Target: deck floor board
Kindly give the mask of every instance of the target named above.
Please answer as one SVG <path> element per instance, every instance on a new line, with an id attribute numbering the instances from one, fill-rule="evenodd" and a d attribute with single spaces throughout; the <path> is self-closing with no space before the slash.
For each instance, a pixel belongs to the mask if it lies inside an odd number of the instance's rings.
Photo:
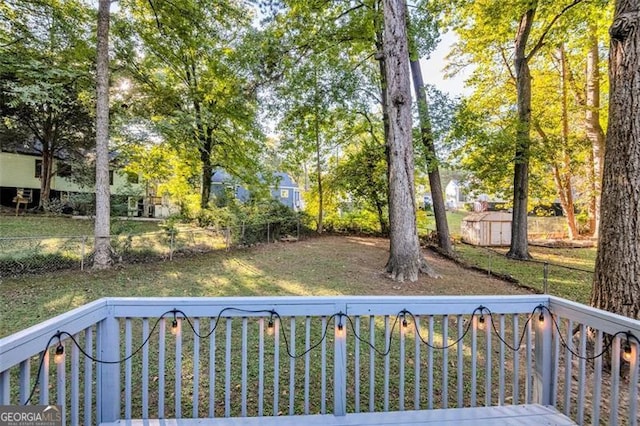
<path id="1" fill-rule="evenodd" d="M 393 412 L 349 414 L 345 416 L 321 415 L 266 417 L 245 417 L 206 419 L 159 419 L 137 420 L 121 420 L 114 423 L 104 423 L 100 426 L 198 426 L 202 425 L 221 426 L 337 426 L 405 426 L 446 424 L 455 425 L 492 426 L 511 425 L 576 425 L 573 421 L 553 408 L 535 404 L 528 405 L 517 405 L 485 407 L 443 409 Z"/>

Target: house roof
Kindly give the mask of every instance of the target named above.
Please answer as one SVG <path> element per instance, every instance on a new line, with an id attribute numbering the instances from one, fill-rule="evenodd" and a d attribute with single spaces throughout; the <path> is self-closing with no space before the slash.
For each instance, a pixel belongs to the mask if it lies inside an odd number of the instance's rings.
<path id="1" fill-rule="evenodd" d="M 283 172 L 276 172 L 272 175 L 278 182 L 277 187 L 286 187 L 297 188 L 298 186 L 288 174 Z M 236 180 L 229 173 L 222 169 L 217 169 L 212 176 L 211 182 L 220 184 Z M 263 180 L 262 176 L 259 176 L 260 180 Z"/>

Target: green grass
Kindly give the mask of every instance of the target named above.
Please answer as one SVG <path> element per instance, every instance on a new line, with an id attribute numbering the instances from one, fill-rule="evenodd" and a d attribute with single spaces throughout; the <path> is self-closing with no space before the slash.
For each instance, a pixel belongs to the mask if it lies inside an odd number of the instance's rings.
<path id="1" fill-rule="evenodd" d="M 529 247 L 534 262 L 512 260 L 505 257 L 506 248 L 492 249 L 472 246 L 464 244 L 456 244 L 456 252 L 460 258 L 466 262 L 492 272 L 509 275 L 525 285 L 543 292 L 544 284 L 544 262 L 549 262 L 547 279 L 548 293 L 583 303 L 589 303 L 596 252 L 596 248 L 580 248 L 570 249 L 537 247 L 533 246 Z"/>
<path id="2" fill-rule="evenodd" d="M 0 238 L 7 237 L 47 237 L 92 236 L 94 232 L 94 221 L 91 219 L 73 219 L 69 217 L 36 215 L 14 216 L 1 215 L 0 218 Z M 159 222 L 138 221 L 130 220 L 114 220 L 112 223 L 112 234 L 121 233 L 132 233 L 137 234 L 156 231 L 159 231 Z"/>

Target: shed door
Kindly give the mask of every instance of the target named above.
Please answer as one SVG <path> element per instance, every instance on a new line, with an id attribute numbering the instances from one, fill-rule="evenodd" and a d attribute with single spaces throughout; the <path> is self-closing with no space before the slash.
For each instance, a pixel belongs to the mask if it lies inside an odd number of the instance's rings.
<path id="1" fill-rule="evenodd" d="M 490 240 L 490 245 L 503 245 L 508 244 L 510 239 L 509 230 L 509 223 L 505 222 L 492 222 L 490 227 L 491 231 Z"/>

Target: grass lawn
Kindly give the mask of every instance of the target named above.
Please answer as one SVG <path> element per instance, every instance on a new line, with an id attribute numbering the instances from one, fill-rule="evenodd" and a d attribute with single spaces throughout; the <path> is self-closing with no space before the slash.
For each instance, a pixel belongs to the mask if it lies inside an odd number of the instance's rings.
<path id="1" fill-rule="evenodd" d="M 73 219 L 69 217 L 61 216 L 27 215 L 14 216 L 4 215 L 0 215 L 0 238 L 5 237 L 53 237 L 76 236 L 92 236 L 94 231 L 94 221 L 91 219 Z M 158 231 L 160 222 L 150 221 L 118 220 L 114 220 L 112 224 L 112 234 L 121 233 L 126 233 L 137 234 Z"/>
<path id="2" fill-rule="evenodd" d="M 215 252 L 189 257 L 177 258 L 173 261 L 119 266 L 111 270 L 96 272 L 68 271 L 16 278 L 4 278 L 0 287 L 0 295 L 4 307 L 0 322 L 0 335 L 7 335 L 99 298 L 107 296 L 191 296 L 326 295 L 495 294 L 521 294 L 527 292 L 505 282 L 461 267 L 426 250 L 427 259 L 442 276 L 439 280 L 421 276 L 418 282 L 399 284 L 389 280 L 383 271 L 388 255 L 388 241 L 383 239 L 347 237 L 321 237 L 290 244 L 282 243 L 263 245 L 252 249 L 227 252 Z"/>

